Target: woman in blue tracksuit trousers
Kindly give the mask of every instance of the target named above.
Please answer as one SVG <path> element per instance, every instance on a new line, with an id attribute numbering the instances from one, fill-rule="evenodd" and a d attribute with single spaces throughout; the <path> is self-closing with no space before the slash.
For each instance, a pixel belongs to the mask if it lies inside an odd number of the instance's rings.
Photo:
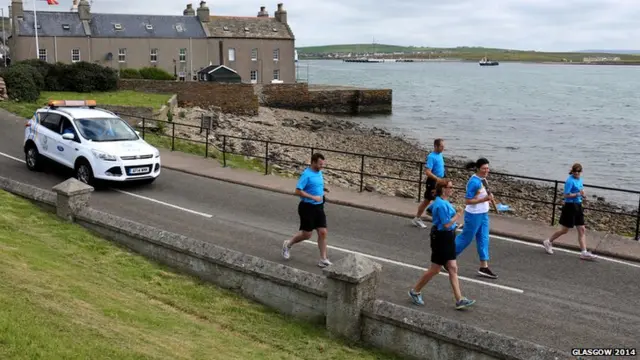
<path id="1" fill-rule="evenodd" d="M 489 194 L 483 184 L 489 172 L 489 161 L 484 158 L 480 158 L 475 162 L 471 162 L 466 165 L 467 170 L 475 169 L 476 173 L 467 181 L 465 199 L 464 226 L 462 231 L 456 238 L 456 257 L 475 239 L 480 262 L 479 275 L 495 279 L 498 277 L 489 268 L 488 264 L 489 256 L 489 244 L 490 240 L 489 231 L 490 226 L 489 213 L 489 202 L 493 200 L 493 195 Z"/>

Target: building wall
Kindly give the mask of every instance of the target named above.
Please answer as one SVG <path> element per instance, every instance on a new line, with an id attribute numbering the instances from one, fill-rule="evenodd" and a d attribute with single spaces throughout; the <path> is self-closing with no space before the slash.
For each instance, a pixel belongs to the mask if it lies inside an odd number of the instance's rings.
<path id="1" fill-rule="evenodd" d="M 228 39 L 221 39 L 223 45 L 224 65 L 234 69 L 239 73 L 243 80 L 247 82 L 251 80 L 251 71 L 257 71 L 257 83 L 264 84 L 269 84 L 274 78 L 274 70 L 279 70 L 279 79 L 286 83 L 292 83 L 296 80 L 294 56 L 294 40 L 288 40 L 241 39 L 226 38 Z M 235 61 L 231 61 L 229 57 L 229 49 L 235 49 Z M 252 50 L 257 48 L 257 59 L 252 61 Z M 279 49 L 278 61 L 274 61 L 274 50 Z"/>
<path id="2" fill-rule="evenodd" d="M 78 49 L 82 61 L 94 62 L 117 69 L 124 68 L 140 68 L 154 65 L 174 74 L 173 60 L 175 59 L 178 74 L 182 71 L 195 77 L 198 70 L 211 64 L 220 64 L 220 42 L 222 42 L 224 64 L 238 72 L 244 82 L 251 83 L 251 70 L 257 71 L 258 83 L 269 84 L 274 78 L 274 70 L 279 70 L 279 79 L 286 83 L 295 83 L 294 40 L 237 39 L 171 39 L 111 38 L 71 37 L 39 37 L 39 48 L 47 50 L 47 61 L 51 63 L 59 62 L 72 63 L 72 49 Z M 17 42 L 12 55 L 14 62 L 37 57 L 34 37 L 17 37 Z M 121 48 L 126 49 L 125 62 L 119 62 L 119 52 Z M 151 52 L 154 48 L 158 49 L 156 63 L 151 62 Z M 186 60 L 181 62 L 179 56 L 181 48 L 186 48 Z M 235 49 L 235 62 L 229 59 L 229 49 Z M 253 48 L 258 49 L 258 58 L 252 61 L 252 52 Z M 279 49 L 278 60 L 274 60 L 274 49 Z M 106 54 L 112 52 L 112 59 L 107 61 Z"/>

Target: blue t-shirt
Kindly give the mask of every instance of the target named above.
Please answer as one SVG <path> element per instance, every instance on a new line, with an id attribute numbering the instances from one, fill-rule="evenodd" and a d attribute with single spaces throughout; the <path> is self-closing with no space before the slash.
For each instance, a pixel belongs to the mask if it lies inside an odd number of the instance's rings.
<path id="1" fill-rule="evenodd" d="M 457 228 L 457 223 L 455 223 L 449 228 L 445 228 L 445 225 L 448 224 L 456 213 L 455 209 L 448 200 L 445 200 L 440 197 L 436 197 L 436 198 L 430 207 L 432 211 L 432 223 L 434 227 L 438 230 L 453 230 Z"/>
<path id="2" fill-rule="evenodd" d="M 564 186 L 564 195 L 575 193 L 579 193 L 584 188 L 582 178 L 577 179 L 571 174 L 567 179 Z M 578 197 L 574 198 L 565 198 L 565 203 L 582 203 L 582 196 L 578 194 Z"/>
<path id="3" fill-rule="evenodd" d="M 322 171 L 315 171 L 310 168 L 306 168 L 302 173 L 297 184 L 296 188 L 301 190 L 311 195 L 323 197 L 324 195 L 324 184 Z M 313 204 L 320 204 L 323 202 L 317 202 L 313 200 L 307 198 L 301 197 L 301 201 L 306 202 Z"/>
<path id="4" fill-rule="evenodd" d="M 427 157 L 425 166 L 436 176 L 440 178 L 443 178 L 445 174 L 445 168 L 444 161 L 442 153 L 431 152 Z"/>
<path id="5" fill-rule="evenodd" d="M 476 197 L 480 198 L 484 198 L 488 196 L 487 192 L 482 183 L 482 179 L 475 174 L 470 177 L 467 183 L 465 197 L 465 199 L 472 199 Z M 477 204 L 471 205 L 466 205 L 465 211 L 472 214 L 476 214 L 485 213 L 489 212 L 490 207 L 488 202 L 482 202 Z"/>

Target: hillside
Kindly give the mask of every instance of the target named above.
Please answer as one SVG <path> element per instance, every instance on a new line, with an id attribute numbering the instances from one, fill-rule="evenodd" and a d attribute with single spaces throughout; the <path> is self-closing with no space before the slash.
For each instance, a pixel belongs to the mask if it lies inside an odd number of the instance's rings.
<path id="1" fill-rule="evenodd" d="M 632 62 L 640 62 L 640 54 L 596 52 L 544 52 L 477 47 L 434 48 L 428 47 L 410 47 L 382 44 L 342 44 L 333 45 L 306 47 L 297 48 L 298 54 L 301 59 L 326 58 L 340 58 L 348 54 L 355 56 L 370 56 L 375 53 L 377 57 L 392 57 L 392 53 L 399 54 L 406 58 L 443 58 L 476 61 L 485 56 L 491 59 L 501 61 L 561 62 L 582 62 L 585 57 L 612 59 L 619 56 L 621 63 Z"/>

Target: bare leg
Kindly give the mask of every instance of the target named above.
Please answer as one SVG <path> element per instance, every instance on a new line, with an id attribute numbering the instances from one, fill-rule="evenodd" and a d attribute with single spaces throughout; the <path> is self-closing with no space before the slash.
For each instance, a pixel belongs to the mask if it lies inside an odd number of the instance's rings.
<path id="1" fill-rule="evenodd" d="M 327 242 L 326 238 L 327 234 L 327 229 L 325 228 L 319 228 L 317 229 L 318 239 L 318 246 L 320 253 L 320 255 L 321 259 L 326 260 L 327 258 Z"/>
<path id="2" fill-rule="evenodd" d="M 294 235 L 288 242 L 288 246 L 291 247 L 296 244 L 303 241 L 310 239 L 312 235 L 312 232 L 302 231 L 301 231 Z"/>
<path id="3" fill-rule="evenodd" d="M 426 208 L 427 208 L 431 201 L 426 199 L 424 199 L 419 205 L 416 215 L 416 218 L 421 218 L 424 213 Z"/>
<path id="4" fill-rule="evenodd" d="M 549 239 L 550 242 L 553 243 L 553 241 L 566 234 L 569 230 L 570 229 L 562 225 L 562 228 L 555 232 Z"/>
<path id="5" fill-rule="evenodd" d="M 436 264 L 431 264 L 431 265 L 427 271 L 426 270 L 413 288 L 413 290 L 417 293 L 419 293 L 424 286 L 436 275 L 441 272 L 441 266 Z"/>
<path id="6" fill-rule="evenodd" d="M 587 249 L 585 231 L 585 226 L 583 225 L 581 226 L 577 226 L 578 237 L 578 241 L 581 249 L 582 251 L 586 251 Z"/>
<path id="7" fill-rule="evenodd" d="M 449 272 L 449 278 L 452 288 L 456 302 L 461 300 L 462 298 L 457 271 L 458 269 L 456 260 L 450 260 L 447 264 L 448 274 Z"/>

